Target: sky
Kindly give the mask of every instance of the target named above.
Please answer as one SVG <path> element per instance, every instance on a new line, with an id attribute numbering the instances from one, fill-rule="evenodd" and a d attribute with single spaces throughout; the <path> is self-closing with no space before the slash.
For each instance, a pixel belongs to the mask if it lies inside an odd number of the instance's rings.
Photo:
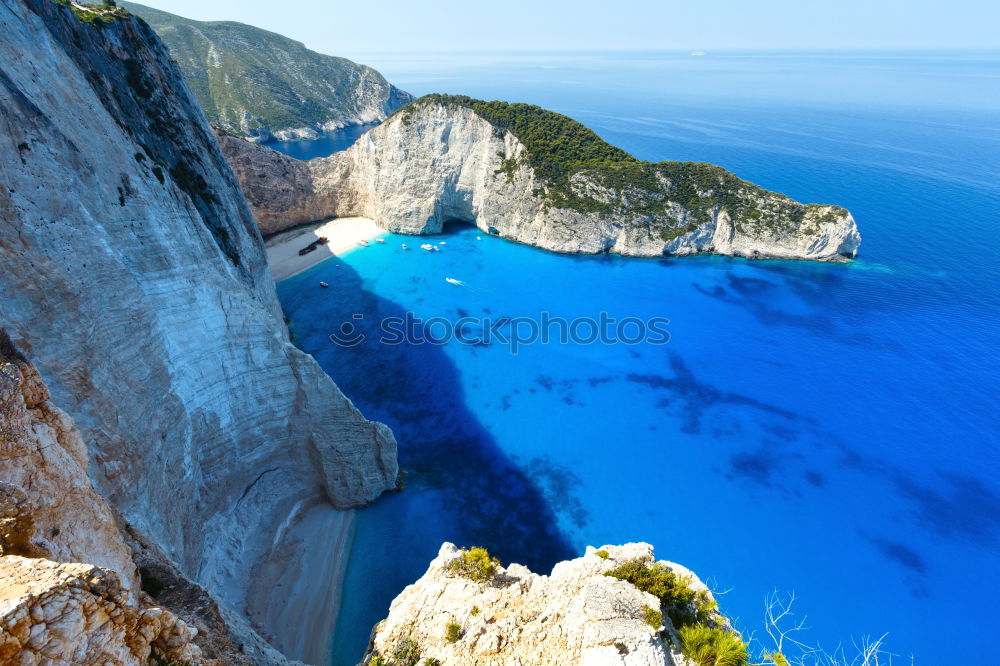
<path id="1" fill-rule="evenodd" d="M 345 2 L 340 0 L 145 0 L 144 4 L 187 17 L 202 20 L 235 20 L 264 28 L 304 42 L 312 50 L 344 57 L 362 53 L 432 51 L 487 51 L 731 49 L 995 49 L 1000 47 L 1000 2 L 992 0 L 614 0 L 376 0 Z"/>

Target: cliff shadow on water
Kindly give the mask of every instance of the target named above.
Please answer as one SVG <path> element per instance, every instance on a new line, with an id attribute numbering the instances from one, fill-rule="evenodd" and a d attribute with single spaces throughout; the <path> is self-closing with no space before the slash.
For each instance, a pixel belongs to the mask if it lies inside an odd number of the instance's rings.
<path id="1" fill-rule="evenodd" d="M 543 573 L 557 562 L 579 554 L 557 527 L 557 518 L 535 481 L 502 451 L 492 435 L 469 409 L 456 365 L 440 346 L 429 344 L 382 344 L 380 323 L 390 317 L 405 318 L 406 310 L 399 304 L 369 291 L 359 274 L 340 258 L 334 257 L 307 272 L 277 285 L 298 346 L 313 356 L 363 412 L 391 426 L 399 443 L 403 491 L 386 495 L 360 514 L 344 591 L 343 622 L 338 627 L 337 655 L 362 654 L 370 628 L 386 614 L 391 599 L 420 575 L 443 541 L 483 546 L 506 563 L 516 561 Z M 328 337 L 339 330 L 346 337 L 365 336 L 356 346 L 339 346 Z M 351 322 L 353 330 L 346 334 L 339 328 L 343 322 Z M 327 290 L 318 286 L 320 279 L 330 284 Z M 346 657 L 333 663 L 349 663 Z"/>

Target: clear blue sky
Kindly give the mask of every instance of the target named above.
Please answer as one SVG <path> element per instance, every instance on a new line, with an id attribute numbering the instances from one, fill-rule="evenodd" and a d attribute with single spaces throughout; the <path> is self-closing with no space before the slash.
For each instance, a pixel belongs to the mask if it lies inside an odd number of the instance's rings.
<path id="1" fill-rule="evenodd" d="M 1000 0 L 631 0 L 374 0 L 349 2 L 321 0 L 146 0 L 144 4 L 198 20 L 235 20 L 265 28 L 305 42 L 308 47 L 324 53 L 349 56 L 366 52 L 468 50 L 774 49 L 835 48 L 1000 48 Z"/>

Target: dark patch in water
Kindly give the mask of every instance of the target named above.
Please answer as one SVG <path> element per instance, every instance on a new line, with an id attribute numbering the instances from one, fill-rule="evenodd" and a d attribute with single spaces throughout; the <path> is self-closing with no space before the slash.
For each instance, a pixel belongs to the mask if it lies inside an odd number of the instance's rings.
<path id="1" fill-rule="evenodd" d="M 806 480 L 813 486 L 817 488 L 821 488 L 825 487 L 826 483 L 825 477 L 819 472 L 808 470 L 803 475 Z"/>
<path id="2" fill-rule="evenodd" d="M 923 575 L 927 573 L 927 566 L 925 560 L 916 552 L 911 548 L 901 543 L 889 541 L 879 538 L 862 535 L 869 541 L 884 555 L 890 559 L 915 573 Z"/>
<path id="3" fill-rule="evenodd" d="M 564 515 L 578 528 L 584 528 L 592 519 L 577 494 L 582 481 L 568 466 L 555 462 L 548 454 L 530 459 L 523 467 L 526 473 L 543 492 L 550 506 L 558 513 Z"/>
<path id="4" fill-rule="evenodd" d="M 944 483 L 943 488 L 934 488 L 914 482 L 909 476 L 893 473 L 891 478 L 901 494 L 912 502 L 919 522 L 932 528 L 940 534 L 949 537 L 963 537 L 983 546 L 995 545 L 1000 524 L 1000 496 L 980 479 L 965 475 L 950 473 L 939 473 Z"/>
<path id="5" fill-rule="evenodd" d="M 801 418 L 794 413 L 740 394 L 725 392 L 710 384 L 699 382 L 680 356 L 671 353 L 670 364 L 675 376 L 671 378 L 655 375 L 632 373 L 626 376 L 629 381 L 647 385 L 654 389 L 669 391 L 684 403 L 686 420 L 681 431 L 695 435 L 701 431 L 702 420 L 706 411 L 710 408 L 722 405 L 749 407 L 793 421 L 797 421 Z"/>

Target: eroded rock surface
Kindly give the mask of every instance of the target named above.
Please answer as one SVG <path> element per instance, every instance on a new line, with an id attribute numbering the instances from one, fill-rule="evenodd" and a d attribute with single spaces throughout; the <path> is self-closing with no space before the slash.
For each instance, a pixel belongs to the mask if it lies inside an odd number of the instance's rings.
<path id="1" fill-rule="evenodd" d="M 675 637 L 670 620 L 664 617 L 665 627 L 652 627 L 647 619 L 646 609 L 659 609 L 659 599 L 627 582 L 604 574 L 625 561 L 637 559 L 653 562 L 653 548 L 645 543 L 602 547 L 602 557 L 591 547 L 582 558 L 558 563 L 549 576 L 539 575 L 518 564 L 499 568 L 493 579 L 480 583 L 453 572 L 448 565 L 461 555 L 453 544 L 445 543 L 425 574 L 393 600 L 388 617 L 374 628 L 371 646 L 362 664 L 378 663 L 378 658 L 390 660 L 400 647 L 418 651 L 422 659 L 435 658 L 448 665 L 531 665 L 556 664 L 683 666 L 689 664 L 664 638 L 664 632 Z M 677 564 L 663 562 L 679 575 L 690 577 L 690 587 L 712 597 L 703 583 L 689 570 Z M 726 624 L 724 617 L 714 614 L 720 624 Z M 449 625 L 456 625 L 449 637 Z"/>

